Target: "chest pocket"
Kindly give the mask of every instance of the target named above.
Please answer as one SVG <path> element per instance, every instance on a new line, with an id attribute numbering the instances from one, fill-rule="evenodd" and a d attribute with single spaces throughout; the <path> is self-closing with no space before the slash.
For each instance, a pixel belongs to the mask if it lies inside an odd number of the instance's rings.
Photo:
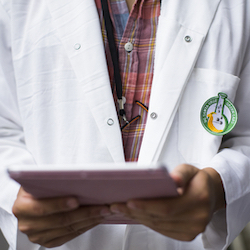
<path id="1" fill-rule="evenodd" d="M 212 97 L 217 96 L 220 91 L 227 94 L 229 99 L 233 104 L 240 79 L 236 76 L 213 70 L 203 69 L 195 69 L 193 72 L 188 84 L 187 83 L 186 89 L 179 107 L 179 121 L 178 144 L 178 148 L 182 156 L 189 163 L 206 165 L 218 151 L 221 142 L 222 136 L 213 135 L 206 131 L 201 124 L 200 117 L 201 108 L 206 101 Z"/>

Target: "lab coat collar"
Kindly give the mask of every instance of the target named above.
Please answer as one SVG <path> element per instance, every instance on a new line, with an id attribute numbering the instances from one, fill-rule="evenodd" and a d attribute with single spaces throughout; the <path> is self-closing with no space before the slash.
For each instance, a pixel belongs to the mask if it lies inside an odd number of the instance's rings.
<path id="1" fill-rule="evenodd" d="M 111 89 L 102 37 L 99 18 L 94 0 L 47 0 L 47 4 L 52 18 L 52 24 L 55 28 L 59 38 L 63 45 L 68 56 L 74 71 L 79 81 L 79 88 L 83 89 L 84 97 L 87 102 L 99 129 L 114 161 L 119 162 L 124 161 L 123 147 L 120 129 Z"/>

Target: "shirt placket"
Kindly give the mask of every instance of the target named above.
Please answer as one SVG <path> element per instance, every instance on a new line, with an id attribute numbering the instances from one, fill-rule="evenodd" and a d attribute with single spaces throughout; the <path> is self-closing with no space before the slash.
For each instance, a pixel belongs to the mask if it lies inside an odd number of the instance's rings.
<path id="1" fill-rule="evenodd" d="M 123 85 L 123 94 L 126 99 L 125 112 L 126 110 L 127 119 L 130 120 L 134 117 L 134 109 L 137 109 L 137 115 L 139 114 L 138 110 L 135 106 L 135 94 L 139 71 L 139 59 L 138 55 L 139 35 L 138 29 L 140 20 L 139 19 L 140 12 L 142 1 L 136 1 L 136 2 L 127 22 L 123 35 L 118 47 L 119 55 L 119 60 Z M 126 153 L 134 150 L 128 142 L 134 135 L 132 123 L 122 134 L 125 154 L 125 158 L 129 158 Z M 135 122 L 140 124 L 140 119 Z M 134 148 L 138 145 L 133 145 Z"/>

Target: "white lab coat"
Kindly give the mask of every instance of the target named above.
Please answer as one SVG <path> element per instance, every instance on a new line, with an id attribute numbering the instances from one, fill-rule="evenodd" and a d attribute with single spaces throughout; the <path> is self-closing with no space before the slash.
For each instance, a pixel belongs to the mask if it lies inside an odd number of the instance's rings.
<path id="1" fill-rule="evenodd" d="M 157 119 L 148 119 L 138 162 L 145 163 L 163 161 L 172 169 L 178 164 L 186 162 L 201 168 L 206 167 L 213 167 L 219 172 L 223 181 L 226 193 L 227 208 L 214 215 L 204 234 L 199 236 L 191 243 L 174 241 L 140 225 L 128 226 L 121 225 L 111 226 L 98 226 L 72 241 L 56 249 L 65 250 L 81 249 L 86 250 L 171 250 L 175 249 L 194 250 L 207 248 L 213 250 L 224 249 L 242 229 L 250 217 L 250 117 L 249 112 L 250 98 L 250 0 L 162 0 L 162 4 L 156 41 L 155 68 L 149 111 L 157 113 Z M 90 162 L 124 162 L 122 142 L 120 130 L 109 81 L 99 19 L 94 0 L 0 0 L 0 159 L 1 164 L 0 199 L 0 226 L 12 250 L 35 250 L 43 248 L 29 242 L 26 236 L 17 231 L 17 222 L 11 211 L 19 186 L 8 178 L 4 168 L 11 164 L 54 164 L 59 163 L 70 164 Z M 239 121 L 234 130 L 221 142 L 222 138 L 208 133 L 200 123 L 200 110 L 205 101 L 217 95 L 219 91 L 226 93 L 239 111 Z M 187 43 L 183 37 L 190 36 L 192 41 Z M 107 119 L 113 119 L 114 125 L 108 125 Z"/>

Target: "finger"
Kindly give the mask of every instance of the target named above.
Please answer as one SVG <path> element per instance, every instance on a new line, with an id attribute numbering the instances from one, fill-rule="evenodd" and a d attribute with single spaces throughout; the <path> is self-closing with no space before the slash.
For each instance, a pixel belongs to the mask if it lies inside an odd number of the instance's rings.
<path id="1" fill-rule="evenodd" d="M 202 232 L 205 228 L 201 225 L 190 222 L 192 221 L 187 222 L 179 221 L 172 222 L 161 220 L 148 220 L 144 218 L 140 218 L 142 219 L 137 219 L 138 222 L 156 231 L 163 231 L 175 233 L 188 233 L 197 234 Z"/>
<path id="2" fill-rule="evenodd" d="M 163 218 L 156 217 L 144 216 L 139 214 L 135 214 L 132 213 L 124 215 L 131 219 L 138 222 L 138 223 L 148 227 L 157 232 L 166 236 L 170 237 L 174 239 L 185 241 L 190 241 L 194 239 L 197 235 L 205 231 L 207 223 L 203 216 L 197 216 L 197 218 L 190 219 L 186 219 L 189 217 L 185 217 L 184 220 L 178 219 L 180 218 L 170 221 Z"/>
<path id="3" fill-rule="evenodd" d="M 199 215 L 194 215 L 191 210 L 188 214 L 187 212 L 186 215 L 178 216 L 172 219 L 165 219 L 165 218 L 146 215 L 132 213 L 124 215 L 134 220 L 149 227 L 154 227 L 155 230 L 162 230 L 162 229 L 174 232 L 190 232 L 188 231 L 195 232 L 200 232 L 204 231 L 208 221 L 206 215 L 203 213 L 196 213 Z"/>
<path id="4" fill-rule="evenodd" d="M 126 205 L 120 204 L 115 204 L 117 205 L 112 205 L 111 209 L 113 213 L 120 214 L 124 216 L 128 217 L 140 222 L 145 221 L 152 221 L 153 224 L 158 224 L 162 225 L 158 222 L 167 223 L 177 223 L 196 224 L 207 223 L 207 221 L 208 217 L 206 212 L 201 208 L 197 208 L 188 210 L 184 210 L 182 213 L 170 216 L 166 216 L 151 214 L 146 213 L 142 211 L 135 210 L 131 210 L 126 207 Z"/>
<path id="5" fill-rule="evenodd" d="M 176 197 L 172 198 L 159 199 L 149 200 L 132 200 L 127 202 L 127 207 L 132 210 L 144 211 L 145 213 L 162 216 L 166 217 L 176 215 L 182 213 L 187 210 L 198 208 L 202 208 L 206 210 L 206 211 L 210 210 L 211 204 L 211 194 L 209 184 L 209 178 L 207 174 L 202 171 L 198 171 L 193 177 L 191 182 L 189 184 L 185 189 L 185 193 L 181 196 Z"/>
<path id="6" fill-rule="evenodd" d="M 190 181 L 199 171 L 199 169 L 191 165 L 186 164 L 183 164 L 179 165 L 170 173 L 171 177 L 172 177 L 179 187 L 185 187 Z"/>
<path id="7" fill-rule="evenodd" d="M 166 236 L 176 240 L 183 241 L 190 241 L 194 240 L 199 233 L 192 232 L 191 230 L 183 232 L 170 230 L 159 229 L 157 228 L 145 225 L 146 226 L 159 233 Z"/>
<path id="8" fill-rule="evenodd" d="M 25 199 L 20 199 L 16 201 L 14 206 L 13 207 L 13 212 L 16 217 L 32 216 L 35 217 L 45 216 L 61 212 L 73 210 L 79 207 L 79 205 L 78 201 L 74 198 L 58 198 L 48 199 L 38 200 L 27 198 L 29 199 L 23 198 Z"/>
<path id="9" fill-rule="evenodd" d="M 215 170 L 211 168 L 206 168 L 202 170 L 207 173 L 210 179 L 210 181 L 211 189 L 213 193 L 212 197 L 214 198 L 214 202 L 213 211 L 216 211 L 222 208 L 226 208 L 225 192 L 222 180 L 218 172 Z"/>
<path id="10" fill-rule="evenodd" d="M 49 241 L 39 243 L 38 241 L 37 244 L 39 244 L 47 248 L 52 248 L 60 246 L 73 239 L 79 236 L 79 232 L 74 232 L 67 235 L 64 235 L 60 237 L 55 238 Z M 98 225 L 99 224 L 94 224 L 90 226 L 85 228 L 83 231 L 83 233 L 93 228 L 93 227 Z"/>
<path id="11" fill-rule="evenodd" d="M 14 214 L 17 218 L 25 216 L 44 216 L 56 213 L 73 210 L 79 207 L 79 203 L 77 199 L 73 197 L 52 198 L 50 199 L 41 199 L 39 200 L 34 198 L 23 190 L 21 188 L 20 191 L 12 209 Z"/>
<path id="12" fill-rule="evenodd" d="M 111 210 L 117 213 L 121 213 L 125 216 L 158 232 L 167 236 L 181 240 L 191 240 L 195 238 L 198 234 L 204 231 L 209 220 L 206 212 L 201 209 L 201 211 L 195 210 L 186 211 L 186 213 L 171 217 L 163 217 L 152 215 L 145 214 L 127 209 L 125 205 L 121 204 L 115 204 L 117 205 L 112 205 Z"/>
<path id="13" fill-rule="evenodd" d="M 180 198 L 163 200 L 151 200 L 147 201 L 139 200 L 133 200 L 128 202 L 126 207 L 132 211 L 137 211 L 137 212 L 157 217 L 161 217 L 170 220 L 179 216 L 185 216 L 189 211 L 193 214 L 197 211 L 201 210 L 209 211 L 210 209 L 206 202 L 205 201 L 203 205 L 201 202 L 198 202 L 202 199 L 200 198 L 196 200 L 192 198 L 192 200 L 188 194 Z"/>
<path id="14" fill-rule="evenodd" d="M 43 231 L 48 229 L 61 228 L 72 224 L 75 223 L 87 220 L 93 218 L 99 218 L 101 219 L 111 214 L 111 213 L 108 207 L 102 206 L 97 206 L 91 207 L 93 206 L 81 207 L 80 208 L 73 211 L 65 212 L 51 215 L 43 217 L 37 217 L 21 218 L 19 221 L 19 230 L 25 234 L 29 234 L 35 232 Z"/>
<path id="15" fill-rule="evenodd" d="M 195 238 L 197 235 L 205 230 L 207 222 L 199 212 L 195 219 L 193 216 L 195 214 L 191 211 L 184 216 L 182 221 L 178 216 L 172 220 L 164 219 L 166 218 L 152 216 L 145 214 L 137 213 L 133 211 L 129 211 L 124 205 L 120 204 L 118 209 L 118 205 L 113 205 L 113 209 L 111 208 L 112 211 L 116 211 L 118 214 L 118 210 L 122 212 L 125 216 L 158 232 L 166 236 L 171 237 L 175 239 L 189 241 Z"/>
<path id="16" fill-rule="evenodd" d="M 127 208 L 131 210 L 131 211 L 135 211 L 154 216 L 163 217 L 167 219 L 168 218 L 173 218 L 173 216 L 176 216 L 186 212 L 194 208 L 196 204 L 195 203 L 195 202 L 190 204 L 189 201 L 189 197 L 187 196 L 182 196 L 182 197 L 166 199 L 144 200 L 132 200 L 127 202 Z"/>
<path id="17" fill-rule="evenodd" d="M 78 236 L 84 233 L 91 228 L 92 228 L 99 224 L 103 221 L 103 220 L 102 216 L 98 218 L 94 218 L 86 220 L 83 222 L 72 224 L 67 226 L 67 227 L 49 230 L 44 231 L 37 233 L 32 234 L 28 234 L 28 237 L 31 242 L 36 243 L 43 245 L 58 238 L 65 237 L 69 235 L 73 235 Z"/>

